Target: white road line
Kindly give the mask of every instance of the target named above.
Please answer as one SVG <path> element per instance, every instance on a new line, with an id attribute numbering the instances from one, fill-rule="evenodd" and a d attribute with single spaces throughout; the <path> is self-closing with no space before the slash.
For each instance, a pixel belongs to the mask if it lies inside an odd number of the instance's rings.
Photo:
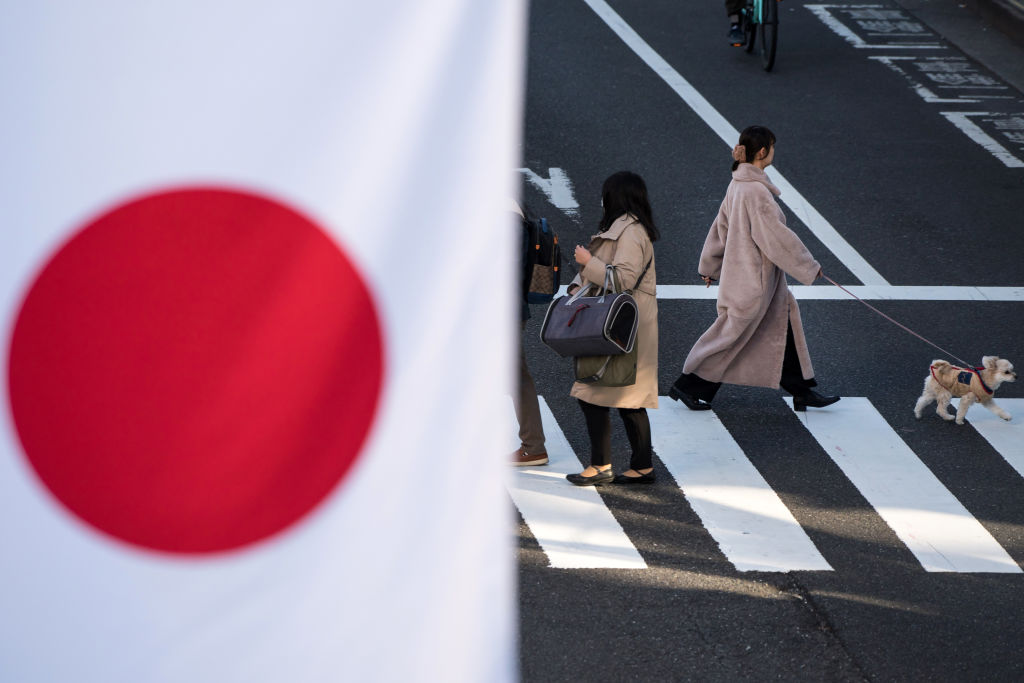
<path id="1" fill-rule="evenodd" d="M 849 290 L 865 300 L 961 301 L 994 302 L 1024 302 L 1024 287 L 946 286 L 860 286 L 843 285 Z M 703 285 L 665 285 L 658 283 L 656 297 L 660 300 L 716 300 L 718 292 L 718 287 L 707 288 Z M 833 286 L 808 286 L 796 285 L 789 288 L 798 300 L 834 300 L 855 301 L 850 295 Z M 566 293 L 564 285 L 559 291 L 559 296 Z"/>
<path id="2" fill-rule="evenodd" d="M 1024 168 L 1024 161 L 1019 159 L 968 118 L 972 116 L 985 116 L 992 115 L 988 112 L 942 112 L 940 113 L 974 141 L 1010 168 Z"/>
<path id="3" fill-rule="evenodd" d="M 563 169 L 559 168 L 548 168 L 549 178 L 545 179 L 528 167 L 518 169 L 532 185 L 547 196 L 548 200 L 556 207 L 571 217 L 577 217 L 579 213 L 579 206 L 574 196 L 572 183 Z"/>
<path id="4" fill-rule="evenodd" d="M 848 478 L 929 572 L 972 572 L 1021 573 L 1021 569 L 991 535 L 942 484 L 894 431 L 866 398 L 844 397 L 842 401 L 826 409 L 804 413 L 803 420 L 806 427 Z"/>
<path id="5" fill-rule="evenodd" d="M 831 13 L 829 8 L 880 8 L 884 5 L 846 5 L 824 4 L 813 4 L 804 6 L 813 13 L 829 28 L 838 35 L 842 37 L 855 48 L 862 49 L 941 49 L 945 46 L 938 43 L 928 43 L 906 44 L 897 43 L 871 44 L 866 42 Z"/>
<path id="6" fill-rule="evenodd" d="M 970 99 L 962 97 L 958 98 L 943 98 L 935 94 L 932 90 L 917 82 L 910 74 L 899 67 L 895 62 L 902 61 L 908 61 L 915 62 L 918 57 L 904 56 L 870 56 L 869 59 L 880 62 L 899 75 L 912 85 L 912 90 L 928 103 L 976 103 L 980 101 L 979 99 Z"/>
<path id="7" fill-rule="evenodd" d="M 649 411 L 655 451 L 682 489 L 688 501 L 726 557 L 740 571 L 831 570 L 831 566 L 818 551 L 785 505 L 750 462 L 712 411 L 694 412 L 663 396 L 659 410 Z"/>
<path id="8" fill-rule="evenodd" d="M 509 492 L 528 526 L 555 568 L 611 568 L 644 569 L 647 565 L 608 508 L 594 487 L 577 487 L 566 481 L 565 474 L 582 471 L 582 467 L 545 401 L 541 397 L 540 402 L 549 461 L 547 466 L 517 468 L 508 481 Z"/>
<path id="9" fill-rule="evenodd" d="M 678 94 L 683 100 L 731 149 L 739 138 L 739 132 L 684 78 L 655 51 L 603 0 L 583 0 L 642 60 Z M 888 283 L 783 176 L 773 168 L 769 168 L 769 177 L 782 192 L 780 198 L 822 243 L 862 282 L 869 285 L 887 285 Z"/>
<path id="10" fill-rule="evenodd" d="M 963 301 L 994 302 L 998 301 L 1015 302 L 1024 301 L 1024 287 L 921 286 L 843 286 L 864 300 Z M 658 299 L 717 299 L 717 287 L 708 288 L 702 285 L 657 285 Z M 856 301 L 850 295 L 833 286 L 810 286 L 796 285 L 789 288 L 798 300 L 837 300 Z"/>
<path id="11" fill-rule="evenodd" d="M 966 419 L 1020 475 L 1024 478 L 1024 399 L 1017 398 L 1003 399 L 996 398 L 996 402 L 1014 418 L 1011 422 L 1004 421 L 977 403 L 968 411 Z M 922 419 L 928 417 L 926 412 Z"/>

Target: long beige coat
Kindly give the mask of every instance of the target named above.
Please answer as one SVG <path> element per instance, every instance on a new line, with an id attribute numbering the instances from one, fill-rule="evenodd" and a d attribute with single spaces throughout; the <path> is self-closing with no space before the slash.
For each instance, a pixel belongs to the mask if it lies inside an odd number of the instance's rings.
<path id="1" fill-rule="evenodd" d="M 711 227 L 700 258 L 699 273 L 719 280 L 717 305 L 718 317 L 692 348 L 684 364 L 684 372 L 693 373 L 708 381 L 753 386 L 779 388 L 787 334 L 787 320 L 791 325 L 804 379 L 812 379 L 814 374 L 797 304 L 787 286 L 784 271 L 807 286 L 815 280 L 820 267 L 799 238 L 786 226 L 785 216 L 772 196 L 781 194 L 762 170 L 751 164 L 743 163 L 735 171 L 717 217 Z"/>
<path id="2" fill-rule="evenodd" d="M 632 293 L 637 303 L 639 316 L 637 336 L 637 378 L 635 384 L 625 387 L 604 387 L 574 382 L 570 395 L 594 405 L 623 408 L 658 408 L 657 366 L 658 356 L 658 341 L 656 279 L 653 246 L 644 227 L 632 215 L 626 214 L 619 218 L 604 232 L 594 236 L 588 248 L 592 254 L 592 258 L 570 285 L 603 285 L 606 263 L 614 266 L 621 288 L 632 288 L 649 260 L 650 265 L 639 286 Z"/>

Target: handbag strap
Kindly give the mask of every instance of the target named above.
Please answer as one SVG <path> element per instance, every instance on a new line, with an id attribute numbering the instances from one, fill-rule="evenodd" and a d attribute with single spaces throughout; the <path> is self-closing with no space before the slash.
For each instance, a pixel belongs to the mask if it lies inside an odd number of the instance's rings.
<path id="1" fill-rule="evenodd" d="M 652 258 L 648 261 L 637 280 L 632 289 L 628 290 L 628 293 L 632 294 L 633 291 L 637 289 L 639 285 L 645 276 L 653 260 L 653 255 Z"/>
<path id="2" fill-rule="evenodd" d="M 605 277 L 599 301 L 603 302 L 608 293 L 616 293 L 616 273 L 614 268 L 611 264 L 607 264 L 605 270 Z"/>
<path id="3" fill-rule="evenodd" d="M 604 283 L 601 288 L 601 294 L 602 298 L 607 293 L 614 292 L 615 286 L 615 272 L 613 264 L 607 264 L 606 267 Z M 653 256 L 648 261 L 644 267 L 632 288 L 623 291 L 630 294 L 637 289 L 645 276 L 653 260 Z M 581 297 L 584 291 L 590 289 L 590 287 L 581 287 L 572 296 L 567 302 L 567 304 L 572 302 Z M 606 287 L 609 283 L 613 286 L 610 288 Z"/>

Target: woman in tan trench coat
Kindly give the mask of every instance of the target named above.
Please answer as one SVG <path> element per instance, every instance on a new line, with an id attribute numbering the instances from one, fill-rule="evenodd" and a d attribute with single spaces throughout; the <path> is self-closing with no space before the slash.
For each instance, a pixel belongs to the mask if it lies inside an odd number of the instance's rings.
<path id="1" fill-rule="evenodd" d="M 721 279 L 718 296 L 718 317 L 692 348 L 684 363 L 683 372 L 670 389 L 669 396 L 696 410 L 707 410 L 721 383 L 784 389 L 793 395 L 794 410 L 830 405 L 840 399 L 834 396 L 823 396 L 812 390 L 816 383 L 796 301 L 786 285 L 785 272 L 807 286 L 822 274 L 820 266 L 794 232 L 785 225 L 785 216 L 773 197 L 780 194 L 763 170 L 774 160 L 775 136 L 766 127 L 752 126 L 743 131 L 734 153 L 733 177 L 718 215 L 710 229 L 700 258 L 699 272 L 706 285 Z"/>
<path id="2" fill-rule="evenodd" d="M 650 483 L 654 481 L 650 425 L 646 409 L 658 407 L 657 365 L 658 349 L 656 282 L 653 243 L 660 236 L 653 221 L 645 183 L 641 177 L 631 172 L 620 172 L 608 177 L 602 188 L 603 216 L 599 225 L 600 230 L 587 247 L 576 246 L 574 257 L 581 271 L 568 287 L 570 294 L 581 286 L 601 286 L 604 281 L 606 264 L 612 265 L 621 289 L 631 289 L 638 306 L 637 355 L 636 383 L 623 387 L 610 387 L 574 382 L 570 394 L 578 400 L 584 414 L 591 443 L 591 465 L 581 473 L 566 476 L 575 485 L 594 485 L 608 483 Z M 610 449 L 611 427 L 610 410 L 618 407 L 631 448 L 630 469 L 616 477 L 612 471 Z"/>

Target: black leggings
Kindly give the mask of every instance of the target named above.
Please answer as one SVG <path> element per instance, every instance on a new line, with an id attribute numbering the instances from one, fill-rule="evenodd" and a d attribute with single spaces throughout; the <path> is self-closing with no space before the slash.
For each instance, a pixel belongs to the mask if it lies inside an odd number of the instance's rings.
<path id="1" fill-rule="evenodd" d="M 817 384 L 814 378 L 804 380 L 791 325 L 787 329 L 787 336 L 780 382 L 781 387 L 789 393 L 795 396 L 806 396 Z M 721 386 L 721 382 L 712 382 L 704 379 L 695 374 L 684 373 L 675 381 L 675 386 L 689 395 L 710 403 Z"/>
<path id="2" fill-rule="evenodd" d="M 650 422 L 645 408 L 634 409 L 618 408 L 619 413 L 624 425 L 631 448 L 630 468 L 635 470 L 652 468 L 652 452 Z M 596 405 L 577 399 L 584 414 L 591 445 L 591 465 L 596 467 L 611 464 L 611 429 L 610 408 Z"/>

